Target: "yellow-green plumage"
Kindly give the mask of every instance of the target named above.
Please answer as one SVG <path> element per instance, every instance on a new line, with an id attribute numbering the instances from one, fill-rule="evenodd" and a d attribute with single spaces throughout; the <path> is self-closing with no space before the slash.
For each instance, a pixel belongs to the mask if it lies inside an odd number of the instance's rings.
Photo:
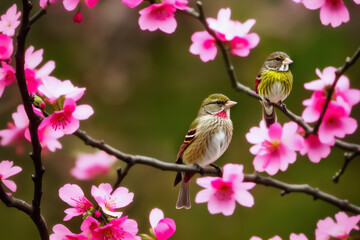
<path id="1" fill-rule="evenodd" d="M 261 97 L 266 98 L 272 102 L 273 102 L 277 103 L 280 102 L 275 100 L 277 99 L 273 99 L 275 101 L 272 101 L 273 96 L 273 95 L 277 94 L 272 92 L 274 85 L 277 81 L 280 84 L 281 88 L 280 96 L 279 96 L 281 101 L 283 101 L 290 93 L 292 89 L 293 81 L 293 77 L 290 71 L 283 72 L 272 70 L 270 70 L 264 69 L 261 74 L 261 80 L 258 86 L 258 93 Z"/>

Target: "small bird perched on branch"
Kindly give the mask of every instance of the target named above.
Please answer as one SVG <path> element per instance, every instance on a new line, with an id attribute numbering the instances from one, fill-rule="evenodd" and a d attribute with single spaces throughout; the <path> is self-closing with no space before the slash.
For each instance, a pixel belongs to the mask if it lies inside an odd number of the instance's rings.
<path id="1" fill-rule="evenodd" d="M 285 111 L 285 105 L 283 102 L 289 94 L 292 88 L 293 81 L 293 77 L 289 69 L 289 65 L 293 62 L 286 53 L 282 52 L 272 52 L 266 59 L 260 70 L 259 74 L 255 81 L 255 90 L 258 95 L 262 98 L 261 102 L 263 107 L 263 118 L 266 123 L 267 128 L 272 124 L 277 121 L 276 114 L 274 108 L 270 103 L 276 103 L 281 104 Z"/>
<path id="2" fill-rule="evenodd" d="M 183 163 L 190 165 L 195 165 L 201 168 L 210 164 L 212 166 L 221 170 L 219 167 L 213 164 L 225 151 L 228 147 L 231 141 L 233 130 L 233 125 L 230 116 L 230 108 L 238 103 L 233 101 L 223 94 L 212 94 L 205 99 L 202 103 L 196 119 L 192 123 L 183 143 L 180 148 L 177 157 L 176 163 L 180 164 Z M 175 178 L 174 187 L 182 180 L 178 198 L 176 205 L 177 209 L 183 208 L 190 209 L 191 205 L 189 194 L 189 181 L 195 173 L 181 173 L 179 172 Z"/>

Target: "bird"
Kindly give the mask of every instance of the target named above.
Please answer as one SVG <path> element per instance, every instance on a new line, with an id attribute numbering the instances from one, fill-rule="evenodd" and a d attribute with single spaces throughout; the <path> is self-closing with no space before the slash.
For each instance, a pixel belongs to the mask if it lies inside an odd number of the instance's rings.
<path id="1" fill-rule="evenodd" d="M 230 108 L 238 103 L 230 100 L 227 96 L 217 93 L 209 95 L 206 99 L 203 100 L 196 119 L 192 122 L 183 142 L 178 152 L 176 162 L 178 164 L 194 165 L 200 168 L 200 171 L 203 171 L 202 167 L 210 165 L 216 168 L 221 172 L 221 168 L 213 164 L 226 150 L 231 142 L 233 131 L 233 124 L 230 118 Z M 195 173 L 184 173 L 178 172 L 173 185 L 175 186 L 182 181 L 176 205 L 177 209 L 183 208 L 188 209 L 192 208 L 189 194 L 189 182 Z"/>
<path id="2" fill-rule="evenodd" d="M 281 51 L 277 51 L 270 54 L 265 60 L 255 81 L 255 92 L 261 97 L 261 101 L 263 109 L 263 118 L 268 128 L 277 121 L 277 117 L 274 108 L 270 103 L 276 103 L 281 105 L 283 111 L 285 111 L 286 107 L 283 101 L 287 98 L 291 91 L 293 83 L 293 76 L 288 66 L 293 62 L 287 54 Z"/>

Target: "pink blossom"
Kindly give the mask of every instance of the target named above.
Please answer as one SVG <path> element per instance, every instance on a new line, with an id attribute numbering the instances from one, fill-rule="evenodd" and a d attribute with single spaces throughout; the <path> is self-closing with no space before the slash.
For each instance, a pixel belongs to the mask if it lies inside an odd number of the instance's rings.
<path id="1" fill-rule="evenodd" d="M 198 178 L 196 182 L 200 186 L 206 188 L 197 193 L 195 203 L 203 203 L 208 202 L 208 209 L 211 214 L 223 213 L 223 215 L 227 216 L 232 215 L 235 209 L 236 202 L 243 206 L 248 207 L 252 207 L 254 204 L 254 200 L 252 195 L 247 191 L 254 187 L 256 183 L 251 183 L 243 182 L 244 177 L 243 170 L 243 165 L 235 164 L 226 164 L 223 169 L 223 177 L 208 177 Z"/>
<path id="2" fill-rule="evenodd" d="M 334 67 L 330 66 L 325 68 L 322 73 L 319 69 L 316 69 L 316 73 L 320 79 L 317 79 L 308 83 L 305 83 L 304 86 L 306 89 L 315 91 L 311 99 L 304 100 L 303 104 L 308 107 L 304 111 L 303 116 L 306 121 L 311 122 L 316 121 L 319 117 L 322 111 L 327 95 L 328 88 L 331 87 L 335 79 L 335 73 L 337 69 Z M 342 105 L 350 111 L 353 106 L 360 102 L 360 90 L 356 89 L 351 89 L 349 80 L 346 76 L 342 75 L 339 79 L 335 87 L 333 95 L 331 100 L 331 104 Z"/>
<path id="3" fill-rule="evenodd" d="M 359 4 L 360 4 L 360 0 L 354 0 L 354 3 Z"/>
<path id="4" fill-rule="evenodd" d="M 199 55 L 201 60 L 204 62 L 207 62 L 211 60 L 214 60 L 217 54 L 217 50 L 215 38 L 212 36 L 206 31 L 202 31 L 200 32 L 196 32 L 191 36 L 192 44 L 190 47 L 190 52 L 195 55 Z"/>
<path id="5" fill-rule="evenodd" d="M 308 239 L 303 233 L 297 234 L 299 235 L 292 233 L 290 235 L 290 240 L 308 240 Z"/>
<path id="6" fill-rule="evenodd" d="M 56 0 L 40 0 L 39 4 L 42 9 L 46 9 L 47 8 L 47 4 L 49 3 L 52 4 L 56 2 Z"/>
<path id="7" fill-rule="evenodd" d="M 25 55 L 25 75 L 28 89 L 29 93 L 36 93 L 37 90 L 39 86 L 43 83 L 42 79 L 48 77 L 50 73 L 54 70 L 55 66 L 55 62 L 53 61 L 49 61 L 44 64 L 40 69 L 36 69 L 43 59 L 43 49 L 38 49 L 40 50 L 34 51 L 34 46 L 31 46 L 26 50 Z"/>
<path id="8" fill-rule="evenodd" d="M 78 155 L 76 162 L 76 166 L 71 170 L 71 174 L 76 178 L 80 180 L 89 180 L 95 178 L 96 176 L 103 175 L 107 174 L 113 164 L 115 163 L 116 159 L 114 156 L 109 155 L 106 153 L 102 151 L 98 151 L 98 152 L 91 154 L 82 154 Z"/>
<path id="9" fill-rule="evenodd" d="M 5 88 L 5 86 L 7 86 L 16 81 L 15 72 L 14 68 L 6 63 L 5 62 L 1 62 L 2 66 L 2 68 L 0 68 L 0 97 L 1 97 Z"/>
<path id="10" fill-rule="evenodd" d="M 342 0 L 303 0 L 302 2 L 306 8 L 310 9 L 311 10 L 315 10 L 320 8 L 320 18 L 321 22 L 323 25 L 327 25 L 331 24 L 332 27 L 335 28 L 339 26 L 343 23 L 345 23 L 349 21 L 349 12 Z"/>
<path id="11" fill-rule="evenodd" d="M 48 117 L 44 119 L 41 123 L 39 127 L 51 126 L 51 129 L 55 132 L 61 132 L 64 134 L 71 134 L 75 132 L 79 128 L 80 124 L 80 120 L 84 120 L 89 118 L 94 112 L 91 106 L 87 105 L 81 105 L 77 106 L 74 100 L 70 98 L 66 98 L 62 110 L 56 111 Z"/>
<path id="12" fill-rule="evenodd" d="M 80 0 L 63 0 L 63 4 L 64 8 L 68 11 L 73 11 L 77 6 Z M 84 0 L 85 5 L 86 5 L 90 8 L 94 7 L 98 1 L 99 0 Z"/>
<path id="13" fill-rule="evenodd" d="M 53 227 L 53 231 L 54 233 L 50 235 L 50 240 L 84 240 L 88 239 L 87 237 L 81 234 L 75 234 L 73 233 L 67 228 L 63 225 L 62 224 L 58 224 Z"/>
<path id="14" fill-rule="evenodd" d="M 24 148 L 23 144 L 25 139 L 24 135 L 29 123 L 28 117 L 27 116 L 23 105 L 19 105 L 17 108 L 17 112 L 13 113 L 12 116 L 14 123 L 10 122 L 8 124 L 8 129 L 6 129 L 0 130 L 0 136 L 1 138 L 0 145 L 4 146 L 11 145 L 15 145 L 17 154 L 22 154 L 24 150 Z"/>
<path id="15" fill-rule="evenodd" d="M 136 240 L 140 239 L 136 236 L 138 229 L 137 223 L 135 220 L 129 219 L 125 215 L 124 217 L 112 219 L 109 223 L 99 228 L 100 224 L 97 220 L 93 219 L 90 219 L 91 221 L 93 232 L 92 240 L 110 240 L 114 239 L 129 240 Z M 98 225 L 99 226 L 95 227 L 97 223 Z"/>
<path id="16" fill-rule="evenodd" d="M 297 235 L 298 234 L 291 233 L 290 237 L 288 238 L 291 240 L 308 240 L 308 238 L 303 234 L 302 233 Z M 268 240 L 281 240 L 283 239 L 279 236 L 277 235 L 273 237 Z M 256 236 L 254 236 L 249 240 L 261 240 L 263 239 Z"/>
<path id="17" fill-rule="evenodd" d="M 133 8 L 137 6 L 142 2 L 144 1 L 142 0 L 122 0 L 122 3 L 129 6 L 131 8 Z"/>
<path id="18" fill-rule="evenodd" d="M 220 9 L 218 13 L 217 19 L 211 18 L 207 18 L 206 20 L 209 26 L 215 33 L 219 40 L 223 42 L 226 46 L 230 48 L 230 52 L 234 55 L 245 57 L 249 55 L 251 49 L 256 47 L 260 40 L 259 36 L 255 33 L 249 33 L 256 21 L 255 19 L 250 19 L 242 23 L 238 21 L 234 21 L 230 19 L 231 11 L 228 7 L 227 9 Z M 196 55 L 200 55 L 201 60 L 205 62 L 215 59 L 217 52 L 216 43 L 215 38 L 205 31 L 201 32 L 197 32 L 192 35 L 192 44 L 190 48 L 190 52 Z"/>
<path id="19" fill-rule="evenodd" d="M 8 60 L 10 59 L 13 52 L 13 39 L 8 36 L 4 34 L 0 34 L 0 60 Z"/>
<path id="20" fill-rule="evenodd" d="M 319 220 L 317 224 L 317 228 L 315 231 L 316 240 L 326 240 L 330 239 L 330 237 L 338 239 L 345 239 L 349 236 L 350 232 L 354 229 L 359 231 L 359 227 L 357 225 L 360 220 L 360 215 L 352 216 L 353 217 L 348 217 L 345 212 L 339 212 L 335 215 L 336 223 L 332 218 L 328 217 L 322 220 Z"/>
<path id="21" fill-rule="evenodd" d="M 83 215 L 85 215 L 90 208 L 94 206 L 93 205 L 84 195 L 84 194 L 82 190 L 78 185 L 74 184 L 65 184 L 64 186 L 59 189 L 59 195 L 62 200 L 74 208 L 69 208 L 64 211 L 67 215 L 65 216 L 63 220 L 67 221 L 76 216 Z"/>
<path id="22" fill-rule="evenodd" d="M 62 131 L 53 131 L 52 127 L 50 125 L 46 125 L 41 123 L 38 128 L 38 137 L 41 145 L 44 149 L 48 149 L 50 151 L 55 153 L 56 149 L 61 149 L 62 147 L 61 143 L 57 140 L 65 135 Z M 25 137 L 27 140 L 31 142 L 31 138 L 29 130 L 30 129 L 26 129 L 25 133 Z M 37 114 L 41 115 L 41 112 L 35 108 L 34 107 L 34 111 L 37 111 Z"/>
<path id="23" fill-rule="evenodd" d="M 13 162 L 12 161 L 4 160 L 0 162 L 0 181 L 8 188 L 13 192 L 15 192 L 17 188 L 17 187 L 14 181 L 6 179 L 22 171 L 22 168 L 18 166 L 13 166 Z"/>
<path id="24" fill-rule="evenodd" d="M 176 230 L 176 226 L 174 220 L 169 218 L 164 218 L 164 214 L 163 211 L 157 208 L 155 208 L 151 210 L 149 217 L 150 223 L 153 230 L 155 234 L 157 240 L 165 240 L 169 238 L 174 234 Z"/>
<path id="25" fill-rule="evenodd" d="M 277 235 L 273 237 L 268 240 L 282 240 L 281 237 L 280 237 Z M 254 236 L 249 239 L 251 240 L 262 240 L 262 238 L 255 236 Z"/>
<path id="26" fill-rule="evenodd" d="M 13 37 L 15 33 L 15 30 L 20 23 L 20 21 L 18 20 L 21 14 L 21 12 L 17 12 L 17 8 L 16 4 L 13 4 L 6 12 L 6 13 L 1 16 L 0 23 L 0 32 L 9 36 L 9 37 Z"/>
<path id="27" fill-rule="evenodd" d="M 319 140 L 323 143 L 331 145 L 335 143 L 335 137 L 342 138 L 347 134 L 353 134 L 357 128 L 357 122 L 354 118 L 348 117 L 348 114 L 343 107 L 339 106 L 333 106 L 328 108 L 320 125 L 318 132 Z"/>
<path id="28" fill-rule="evenodd" d="M 249 133 L 246 134 L 247 141 L 255 145 L 250 148 L 250 152 L 255 156 L 253 163 L 255 170 L 261 172 L 266 172 L 270 175 L 275 175 L 279 170 L 284 171 L 288 168 L 288 165 L 295 162 L 297 156 L 295 152 L 299 150 L 303 147 L 303 139 L 297 132 L 298 125 L 294 122 L 285 123 L 283 127 L 278 123 L 273 124 L 267 129 L 263 120 L 260 123 L 260 127 L 252 127 Z"/>
<path id="29" fill-rule="evenodd" d="M 326 158 L 330 153 L 331 151 L 331 146 L 334 144 L 325 144 L 321 142 L 320 141 L 318 136 L 316 135 L 311 134 L 306 138 L 304 140 L 304 145 L 302 149 L 300 150 L 300 154 L 303 155 L 307 154 L 309 158 L 310 161 L 314 163 L 319 163 L 322 158 Z"/>
<path id="30" fill-rule="evenodd" d="M 62 96 L 73 99 L 75 101 L 79 100 L 83 95 L 86 89 L 87 88 L 79 88 L 73 85 L 70 80 L 68 80 L 62 81 L 54 77 L 50 76 L 46 77 L 44 77 L 44 81 L 43 79 L 42 83 L 43 84 L 38 87 L 38 92 L 41 94 L 46 96 L 46 101 L 47 101 L 53 104 L 54 103 Z"/>
<path id="31" fill-rule="evenodd" d="M 187 2 L 186 0 L 164 0 L 163 2 L 157 3 L 152 4 L 146 8 L 145 8 L 138 12 L 140 13 L 140 17 L 138 22 L 141 30 L 145 30 L 154 31 L 158 29 L 164 32 L 169 34 L 174 32 L 177 26 L 177 23 L 174 16 L 174 12 L 178 9 L 183 10 L 187 8 L 186 6 Z"/>
<path id="32" fill-rule="evenodd" d="M 131 203 L 133 200 L 134 194 L 130 193 L 128 189 L 124 187 L 121 187 L 117 188 L 112 194 L 112 189 L 111 185 L 107 183 L 105 184 L 101 183 L 98 188 L 94 186 L 92 186 L 91 193 L 94 198 L 97 202 L 98 204 L 101 208 L 103 212 L 111 216 L 118 217 L 122 216 L 122 212 L 114 212 L 115 209 L 124 207 Z"/>

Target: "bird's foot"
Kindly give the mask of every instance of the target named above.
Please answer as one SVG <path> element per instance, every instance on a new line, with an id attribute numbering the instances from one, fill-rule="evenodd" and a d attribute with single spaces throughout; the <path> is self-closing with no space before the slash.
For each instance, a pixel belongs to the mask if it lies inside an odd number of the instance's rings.
<path id="1" fill-rule="evenodd" d="M 280 102 L 280 106 L 282 111 L 285 112 L 287 111 L 286 105 L 281 101 Z"/>
<path id="2" fill-rule="evenodd" d="M 264 98 L 267 103 L 267 104 L 271 105 L 271 101 L 267 98 Z"/>
<path id="3" fill-rule="evenodd" d="M 218 171 L 220 177 L 224 176 L 223 175 L 223 172 L 221 167 L 217 166 L 218 165 L 211 163 L 213 164 L 209 164 Z"/>
<path id="4" fill-rule="evenodd" d="M 200 176 L 204 176 L 205 173 L 203 168 L 199 165 L 196 163 L 193 165 L 199 169 Z"/>

